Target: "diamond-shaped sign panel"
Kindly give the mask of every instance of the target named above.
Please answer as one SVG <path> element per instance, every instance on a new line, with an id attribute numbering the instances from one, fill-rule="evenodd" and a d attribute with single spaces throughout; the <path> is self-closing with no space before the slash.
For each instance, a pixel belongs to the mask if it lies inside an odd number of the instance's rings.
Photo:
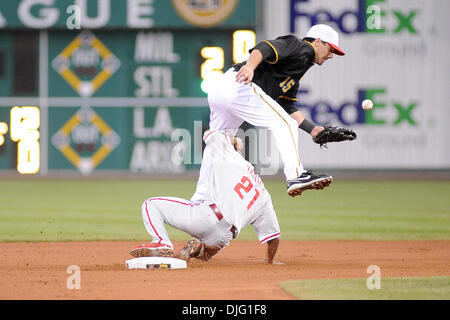
<path id="1" fill-rule="evenodd" d="M 120 137 L 108 125 L 105 121 L 101 118 L 89 107 L 83 107 L 59 129 L 52 138 L 52 144 L 61 151 L 62 154 L 83 174 L 90 174 L 117 146 L 120 142 Z"/>
<path id="2" fill-rule="evenodd" d="M 52 66 L 63 78 L 80 96 L 87 97 L 92 96 L 95 91 L 103 85 L 105 81 L 112 76 L 120 66 L 120 60 L 94 35 L 88 31 L 83 31 L 52 61 Z"/>

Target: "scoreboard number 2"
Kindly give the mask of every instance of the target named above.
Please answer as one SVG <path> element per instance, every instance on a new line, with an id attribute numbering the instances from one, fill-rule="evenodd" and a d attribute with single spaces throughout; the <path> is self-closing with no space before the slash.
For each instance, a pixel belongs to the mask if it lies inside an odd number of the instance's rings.
<path id="1" fill-rule="evenodd" d="M 10 112 L 10 136 L 12 141 L 17 142 L 17 171 L 22 174 L 34 174 L 38 172 L 40 167 L 40 148 L 39 139 L 40 135 L 39 131 L 40 123 L 40 111 L 38 107 L 34 106 L 26 106 L 22 107 L 14 106 Z"/>
<path id="2" fill-rule="evenodd" d="M 202 80 L 201 85 L 201 90 L 207 94 L 209 85 L 214 78 L 222 74 L 225 62 L 224 51 L 221 47 L 215 46 L 203 47 L 200 52 L 201 56 L 206 60 L 200 65 L 200 72 Z M 249 54 L 248 50 L 256 45 L 256 36 L 254 31 L 250 30 L 238 30 L 233 33 L 233 44 L 232 55 L 233 63 L 239 63 L 244 61 L 248 58 Z"/>
<path id="3" fill-rule="evenodd" d="M 207 60 L 201 65 L 201 77 L 203 80 L 201 86 L 203 92 L 208 92 L 208 87 L 211 80 L 223 73 L 222 70 L 224 66 L 224 50 L 220 47 L 205 47 L 201 49 L 201 56 Z"/>

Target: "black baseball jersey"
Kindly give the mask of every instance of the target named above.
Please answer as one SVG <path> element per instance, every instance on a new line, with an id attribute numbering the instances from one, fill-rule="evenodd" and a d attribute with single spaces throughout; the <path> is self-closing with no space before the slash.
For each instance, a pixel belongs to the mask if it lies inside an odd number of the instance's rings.
<path id="1" fill-rule="evenodd" d="M 263 89 L 263 91 L 276 101 L 290 114 L 298 110 L 294 104 L 299 86 L 299 80 L 313 64 L 315 54 L 315 50 L 311 44 L 292 35 L 280 36 L 274 40 L 267 40 L 259 42 L 255 47 L 249 50 L 250 53 L 253 49 L 257 49 L 262 53 L 263 61 L 254 71 L 254 76 L 252 81 Z M 247 62 L 234 65 L 236 72 Z"/>

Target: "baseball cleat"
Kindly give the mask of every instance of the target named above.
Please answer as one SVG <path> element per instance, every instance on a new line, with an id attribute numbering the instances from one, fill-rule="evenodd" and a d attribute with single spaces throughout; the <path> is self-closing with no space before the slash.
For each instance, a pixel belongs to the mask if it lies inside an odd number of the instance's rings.
<path id="1" fill-rule="evenodd" d="M 140 257 L 173 257 L 173 249 L 169 246 L 165 244 L 151 243 L 147 244 L 144 244 L 131 250 L 130 253 L 132 256 L 137 258 Z"/>
<path id="2" fill-rule="evenodd" d="M 181 259 L 187 261 L 191 258 L 193 257 L 197 257 L 201 252 L 203 245 L 202 241 L 195 237 L 188 241 L 187 241 L 183 248 L 176 253 L 175 258 Z"/>
<path id="3" fill-rule="evenodd" d="M 300 177 L 291 180 L 287 180 L 287 191 L 290 196 L 294 197 L 302 194 L 303 191 L 312 189 L 317 190 L 321 190 L 330 185 L 333 181 L 333 177 L 328 175 L 315 175 L 309 170 L 303 173 L 302 173 Z"/>

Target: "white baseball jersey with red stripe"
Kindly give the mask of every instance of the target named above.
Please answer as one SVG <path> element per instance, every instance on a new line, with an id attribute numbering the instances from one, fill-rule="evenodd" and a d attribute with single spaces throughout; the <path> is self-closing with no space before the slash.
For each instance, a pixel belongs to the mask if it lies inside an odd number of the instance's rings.
<path id="1" fill-rule="evenodd" d="M 252 165 L 247 161 L 235 150 L 230 138 L 222 131 L 210 131 L 205 134 L 204 140 L 207 146 L 204 151 L 209 153 L 211 160 L 211 173 L 209 181 L 209 190 L 211 199 L 217 206 L 222 213 L 225 219 L 236 228 L 238 233 L 245 227 L 251 224 L 254 228 L 258 236 L 259 240 L 265 242 L 280 235 L 280 231 L 278 221 L 273 207 L 271 198 L 260 177 L 256 174 Z"/>
<path id="2" fill-rule="evenodd" d="M 169 225 L 199 238 L 208 245 L 223 248 L 247 225 L 251 224 L 256 232 L 261 244 L 280 236 L 280 229 L 270 196 L 259 176 L 255 174 L 253 166 L 234 150 L 229 137 L 221 131 L 207 133 L 204 139 L 207 145 L 204 152 L 211 154 L 210 161 L 203 172 L 209 174 L 205 182 L 207 186 L 203 199 L 195 201 L 172 197 L 155 197 L 145 200 L 142 206 L 142 217 L 147 231 L 153 238 L 153 242 L 169 248 L 174 248 L 164 225 Z M 236 230 L 234 235 L 230 230 L 233 226 Z"/>

